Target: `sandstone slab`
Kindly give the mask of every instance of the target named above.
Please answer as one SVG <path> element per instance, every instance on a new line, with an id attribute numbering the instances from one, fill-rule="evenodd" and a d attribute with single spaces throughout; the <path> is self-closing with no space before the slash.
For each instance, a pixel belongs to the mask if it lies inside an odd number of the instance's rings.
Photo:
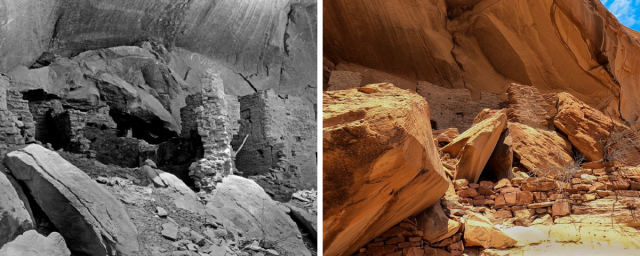
<path id="1" fill-rule="evenodd" d="M 139 247 L 136 228 L 129 218 L 122 204 L 106 190 L 95 182 L 85 173 L 65 160 L 56 153 L 36 144 L 32 144 L 24 148 L 8 153 L 5 159 L 5 163 L 14 176 L 28 187 L 31 195 L 46 214 L 65 239 L 72 252 L 83 253 L 94 255 L 107 255 L 110 251 L 125 255 L 134 255 L 138 253 Z"/>
<path id="2" fill-rule="evenodd" d="M 418 225 L 418 229 L 423 232 L 422 238 L 432 244 L 443 240 L 454 235 L 460 228 L 461 224 L 459 222 L 449 219 L 444 213 L 439 203 L 437 203 L 430 207 L 422 213 L 417 216 Z"/>
<path id="3" fill-rule="evenodd" d="M 38 233 L 34 230 L 29 230 L 12 241 L 6 244 L 0 248 L 0 255 L 15 256 L 68 256 L 72 254 L 67 247 L 64 239 L 58 232 L 53 232 L 46 237 Z"/>
<path id="4" fill-rule="evenodd" d="M 350 254 L 405 218 L 423 211 L 439 200 L 448 188 L 447 178 L 439 159 L 431 131 L 428 106 L 422 97 L 412 91 L 399 89 L 390 84 L 373 84 L 361 88 L 339 91 L 325 92 L 323 96 L 323 145 L 324 217 L 323 222 L 324 254 L 329 256 Z"/>
<path id="5" fill-rule="evenodd" d="M 465 224 L 465 229 L 464 233 L 465 241 L 465 246 L 481 246 L 485 248 L 493 248 L 502 249 L 512 247 L 518 242 L 508 235 L 498 229 L 487 223 L 479 221 L 473 220 L 468 220 Z"/>
<path id="6" fill-rule="evenodd" d="M 10 180 L 4 173 L 0 171 L 0 247 L 24 232 L 34 227 L 34 221 L 29 210 L 20 195 L 24 195 L 21 189 L 17 183 L 13 183 Z M 14 187 L 15 184 L 18 187 Z"/>
<path id="7" fill-rule="evenodd" d="M 477 182 L 479 177 L 492 154 L 506 124 L 506 111 L 498 111 L 491 117 L 473 126 L 458 137 L 452 142 L 441 150 L 459 159 L 456 169 L 456 174 L 455 179 L 466 179 L 473 183 Z"/>
<path id="8" fill-rule="evenodd" d="M 557 132 L 537 129 L 518 123 L 509 123 L 509 135 L 511 138 L 514 155 L 527 170 L 535 172 L 540 176 L 549 175 L 554 175 L 559 173 L 567 167 L 573 160 L 572 151 L 572 147 L 569 141 Z"/>
<path id="9" fill-rule="evenodd" d="M 311 254 L 305 246 L 301 238 L 302 236 L 296 224 L 286 213 L 288 209 L 272 200 L 262 187 L 253 181 L 245 178 L 233 175 L 223 178 L 222 183 L 218 183 L 214 192 L 208 200 L 207 207 L 210 214 L 224 218 L 223 223 L 225 227 L 236 227 L 235 233 L 241 232 L 243 237 L 248 240 L 257 239 L 266 239 L 266 242 L 275 244 L 276 249 L 282 253 L 305 256 L 310 256 Z"/>

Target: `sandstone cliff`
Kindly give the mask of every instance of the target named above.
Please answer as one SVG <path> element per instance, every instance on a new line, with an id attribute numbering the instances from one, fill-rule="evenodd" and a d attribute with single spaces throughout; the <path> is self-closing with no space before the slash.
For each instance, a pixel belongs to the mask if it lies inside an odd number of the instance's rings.
<path id="1" fill-rule="evenodd" d="M 482 92 L 504 94 L 511 82 L 536 86 L 542 93 L 568 92 L 589 105 L 627 121 L 638 121 L 640 104 L 640 87 L 638 79 L 640 72 L 640 35 L 624 26 L 597 0 L 578 1 L 566 0 L 531 0 L 515 1 L 485 0 L 381 1 L 350 1 L 328 0 L 324 2 L 324 55 L 331 63 L 324 62 L 326 69 L 361 72 L 363 84 L 390 81 L 402 88 L 415 88 L 417 81 L 423 81 L 449 88 L 468 88 L 476 101 Z"/>
<path id="2" fill-rule="evenodd" d="M 304 96 L 311 102 L 315 102 L 316 66 L 316 3 L 312 0 L 283 0 L 259 2 L 251 1 L 209 1 L 205 0 L 191 1 L 178 0 L 172 1 L 152 1 L 106 0 L 88 1 L 54 0 L 37 1 L 27 0 L 1 0 L 0 5 L 0 73 L 5 73 L 19 65 L 31 66 L 44 51 L 69 56 L 88 50 L 131 44 L 145 40 L 157 41 L 170 47 L 173 54 L 181 56 L 184 62 L 194 71 L 198 71 L 198 63 L 204 69 L 219 65 L 234 82 L 236 95 L 243 95 L 271 88 L 277 89 L 281 93 Z M 180 74 L 186 76 L 189 72 L 187 67 Z"/>

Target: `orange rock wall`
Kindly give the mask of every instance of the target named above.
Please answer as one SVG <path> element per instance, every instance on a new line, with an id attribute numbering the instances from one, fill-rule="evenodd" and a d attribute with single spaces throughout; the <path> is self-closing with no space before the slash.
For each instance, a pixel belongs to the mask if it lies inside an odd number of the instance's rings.
<path id="1" fill-rule="evenodd" d="M 450 88 L 468 88 L 474 96 L 483 91 L 499 94 L 506 92 L 508 85 L 514 82 L 534 86 L 543 94 L 562 91 L 570 93 L 591 106 L 597 106 L 604 102 L 603 112 L 619 115 L 627 121 L 638 120 L 640 105 L 640 45 L 637 40 L 640 34 L 621 25 L 613 15 L 597 0 L 541 0 L 505 1 L 490 0 L 466 1 L 461 6 L 460 1 L 446 0 L 421 1 L 415 0 L 404 1 L 394 0 L 351 1 L 327 0 L 324 4 L 324 56 L 337 65 L 344 63 L 354 63 L 414 81 L 424 81 Z"/>

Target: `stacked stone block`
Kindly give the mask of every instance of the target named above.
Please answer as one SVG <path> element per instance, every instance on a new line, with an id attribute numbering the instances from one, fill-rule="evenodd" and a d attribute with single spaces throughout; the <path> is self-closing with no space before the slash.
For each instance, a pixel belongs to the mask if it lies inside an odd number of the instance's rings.
<path id="1" fill-rule="evenodd" d="M 197 124 L 198 133 L 201 137 L 204 150 L 204 158 L 191 165 L 189 175 L 193 177 L 195 181 L 195 185 L 202 190 L 209 191 L 215 188 L 215 183 L 221 180 L 222 177 L 233 173 L 234 165 L 232 157 L 231 139 L 228 110 L 228 106 L 224 92 L 224 88 L 221 77 L 209 70 L 206 75 L 202 80 L 202 106 L 195 111 L 198 115 Z"/>
<path id="2" fill-rule="evenodd" d="M 553 122 L 553 119 L 557 113 L 556 105 L 558 100 L 556 94 L 551 94 L 541 95 L 535 87 L 531 86 L 516 84 L 515 83 L 510 85 L 507 91 L 510 105 L 507 111 L 509 121 L 525 124 L 535 128 L 538 128 L 548 130 L 555 130 Z"/>
<path id="3" fill-rule="evenodd" d="M 15 91 L 7 91 L 6 85 L 1 78 L 0 81 L 0 158 L 3 158 L 6 153 L 18 147 L 35 141 L 35 123 L 29 111 L 28 102 L 22 99 L 22 94 Z"/>

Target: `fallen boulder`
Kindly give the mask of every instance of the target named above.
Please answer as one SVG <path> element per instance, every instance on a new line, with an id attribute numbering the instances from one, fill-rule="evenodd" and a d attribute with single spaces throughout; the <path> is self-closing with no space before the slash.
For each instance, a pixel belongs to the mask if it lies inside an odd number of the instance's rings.
<path id="1" fill-rule="evenodd" d="M 464 239 L 465 246 L 481 246 L 485 248 L 492 248 L 503 249 L 512 247 L 518 242 L 511 237 L 490 224 L 489 223 L 470 219 L 465 222 Z"/>
<path id="2" fill-rule="evenodd" d="M 558 132 L 532 128 L 526 125 L 517 123 L 510 123 L 508 126 L 511 139 L 514 156 L 519 159 L 521 164 L 529 171 L 535 172 L 540 176 L 557 174 L 561 170 L 565 168 L 573 162 L 572 147 L 569 141 Z"/>
<path id="3" fill-rule="evenodd" d="M 459 159 L 455 174 L 455 179 L 466 179 L 470 182 L 475 183 L 477 182 L 487 162 L 492 154 L 505 126 L 507 118 L 505 109 L 495 113 L 490 117 L 473 126 L 462 134 L 458 136 L 455 140 L 443 148 L 442 151 L 451 155 Z"/>
<path id="4" fill-rule="evenodd" d="M 67 247 L 64 239 L 58 232 L 53 232 L 46 237 L 38 233 L 34 230 L 30 230 L 19 236 L 13 241 L 6 244 L 0 249 L 0 255 L 13 256 L 68 256 L 72 254 Z"/>
<path id="5" fill-rule="evenodd" d="M 554 119 L 555 127 L 564 132 L 575 149 L 584 154 L 588 161 L 601 161 L 605 157 L 610 158 L 620 157 L 624 165 L 636 165 L 640 164 L 640 143 L 633 141 L 639 139 L 640 135 L 627 126 L 591 107 L 579 100 L 569 93 L 558 93 L 558 113 Z M 608 161 L 614 159 L 604 159 Z M 631 141 L 624 140 L 629 138 Z"/>
<path id="6" fill-rule="evenodd" d="M 109 255 L 115 252 L 121 255 L 137 255 L 139 248 L 136 228 L 129 218 L 122 204 L 106 190 L 95 182 L 85 173 L 65 160 L 56 153 L 36 144 L 32 144 L 24 148 L 8 153 L 5 159 L 5 163 L 14 176 L 28 187 L 32 197 L 67 241 L 70 250 L 75 253 L 94 255 Z"/>
<path id="7" fill-rule="evenodd" d="M 440 203 L 436 203 L 423 212 L 417 216 L 418 230 L 423 231 L 423 238 L 431 244 L 444 240 L 446 238 L 453 236 L 460 228 L 461 224 L 458 222 L 450 219 L 445 215 Z"/>
<path id="8" fill-rule="evenodd" d="M 207 207 L 212 215 L 224 218 L 223 223 L 225 227 L 235 227 L 242 231 L 242 236 L 249 241 L 253 239 L 261 240 L 265 238 L 264 244 L 275 244 L 275 249 L 285 255 L 291 255 L 310 256 L 311 254 L 305 246 L 301 238 L 301 234 L 296 224 L 286 213 L 288 209 L 274 201 L 270 197 L 258 184 L 251 180 L 241 177 L 233 175 L 229 175 L 222 180 L 216 187 L 211 198 L 208 200 Z"/>
<path id="9" fill-rule="evenodd" d="M 324 214 L 323 223 L 324 255 L 330 256 L 351 254 L 379 235 L 406 218 L 421 212 L 438 201 L 444 194 L 448 186 L 447 178 L 440 161 L 431 131 L 428 104 L 421 96 L 410 90 L 402 90 L 388 83 L 382 83 L 346 90 L 325 92 L 323 96 L 323 150 Z"/>
<path id="10" fill-rule="evenodd" d="M 30 211 L 20 197 L 23 192 L 19 187 L 15 187 L 6 175 L 0 171 L 0 246 L 1 246 L 12 240 L 24 232 L 33 228 L 34 224 Z"/>

